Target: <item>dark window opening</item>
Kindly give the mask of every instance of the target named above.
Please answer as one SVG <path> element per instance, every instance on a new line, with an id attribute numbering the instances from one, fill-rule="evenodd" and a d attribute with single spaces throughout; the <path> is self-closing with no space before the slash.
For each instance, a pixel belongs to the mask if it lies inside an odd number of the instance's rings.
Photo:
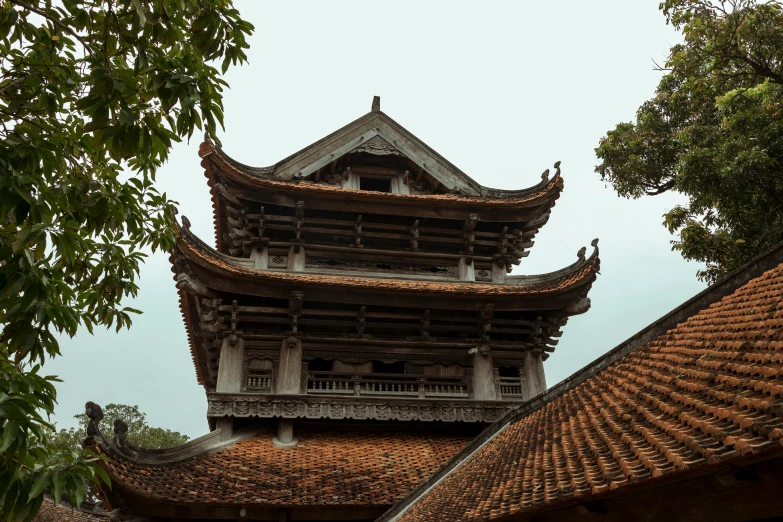
<path id="1" fill-rule="evenodd" d="M 519 368 L 509 367 L 499 367 L 499 377 L 519 377 L 520 375 Z"/>
<path id="2" fill-rule="evenodd" d="M 360 177 L 360 189 L 362 190 L 382 192 L 391 193 L 391 178 L 372 178 Z"/>
<path id="3" fill-rule="evenodd" d="M 332 361 L 328 361 L 321 358 L 316 358 L 308 361 L 308 371 L 332 371 Z"/>
<path id="4" fill-rule="evenodd" d="M 379 361 L 372 361 L 372 369 L 373 373 L 401 374 L 404 374 L 405 370 L 405 361 L 400 361 L 392 363 L 386 363 Z"/>
<path id="5" fill-rule="evenodd" d="M 411 375 L 424 375 L 426 366 L 427 365 L 409 363 L 405 363 L 405 373 Z"/>

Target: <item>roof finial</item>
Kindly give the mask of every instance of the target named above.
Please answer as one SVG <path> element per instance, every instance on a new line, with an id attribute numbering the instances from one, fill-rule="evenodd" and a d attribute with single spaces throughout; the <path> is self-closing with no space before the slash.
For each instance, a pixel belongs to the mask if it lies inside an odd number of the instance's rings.
<path id="1" fill-rule="evenodd" d="M 380 112 L 380 96 L 374 96 L 373 99 L 371 110 L 373 112 Z"/>
<path id="2" fill-rule="evenodd" d="M 87 402 L 85 406 L 85 411 L 86 415 L 90 420 L 87 427 L 87 435 L 91 437 L 97 436 L 100 433 L 99 428 L 99 424 L 104 416 L 101 407 L 95 403 L 91 402 Z"/>
<path id="3" fill-rule="evenodd" d="M 118 447 L 123 448 L 127 445 L 127 436 L 129 428 L 127 424 L 124 420 L 120 419 L 115 419 L 114 424 L 114 442 Z"/>

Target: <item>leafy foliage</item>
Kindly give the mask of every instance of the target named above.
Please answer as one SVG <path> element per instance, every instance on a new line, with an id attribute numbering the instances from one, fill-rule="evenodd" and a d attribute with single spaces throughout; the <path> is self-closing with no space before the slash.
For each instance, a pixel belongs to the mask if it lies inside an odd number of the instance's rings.
<path id="1" fill-rule="evenodd" d="M 188 441 L 190 437 L 168 429 L 151 426 L 147 422 L 145 414 L 139 410 L 138 406 L 111 403 L 102 408 L 104 416 L 102 425 L 109 427 L 113 426 L 115 420 L 120 419 L 126 422 L 128 426 L 127 438 L 130 443 L 146 449 L 159 449 L 172 447 L 180 445 Z M 54 446 L 76 449 L 81 448 L 85 435 L 89 419 L 86 414 L 82 413 L 74 416 L 78 423 L 78 427 L 73 427 L 66 429 L 59 429 L 53 439 Z"/>
<path id="2" fill-rule="evenodd" d="M 8 360 L 8 352 L 0 348 L 0 417 L 2 421 L 0 433 L 0 504 L 3 510 L 2 515 L 8 520 L 31 520 L 37 512 L 43 499 L 43 491 L 49 487 L 53 496 L 58 502 L 64 492 L 79 505 L 88 493 L 87 484 L 101 480 L 109 486 L 109 478 L 101 468 L 94 464 L 98 458 L 88 450 L 82 450 L 81 445 L 54 449 L 45 445 L 53 427 L 43 418 L 42 412 L 53 412 L 54 405 L 56 377 L 39 375 L 40 366 L 36 365 L 27 371 L 22 371 L 19 366 Z"/>
<path id="3" fill-rule="evenodd" d="M 56 397 L 53 378 L 39 377 L 39 364 L 59 354 L 56 333 L 74 336 L 80 326 L 91 332 L 95 326 L 122 328 L 130 326 L 132 314 L 140 312 L 122 304 L 123 299 L 137 295 L 136 281 L 146 250 L 169 249 L 174 240 L 173 202 L 154 188 L 156 170 L 166 161 L 171 145 L 199 129 L 214 132 L 223 121 L 222 90 L 227 86 L 213 62 L 220 62 L 223 73 L 231 65 L 245 62 L 246 37 L 254 30 L 226 0 L 60 0 L 6 0 L 0 3 L 0 262 L 0 429 L 0 520 L 31 520 L 40 504 L 41 492 L 49 486 L 79 500 L 79 474 L 98 473 L 89 456 L 60 454 L 49 439 L 51 426 L 43 419 L 53 411 Z M 56 464 L 73 457 L 75 461 L 63 468 Z"/>
<path id="4" fill-rule="evenodd" d="M 660 6 L 669 23 L 682 32 L 684 42 L 671 48 L 665 71 L 653 97 L 639 108 L 635 122 L 621 123 L 602 138 L 596 152 L 601 162 L 595 169 L 622 197 L 637 198 L 673 190 L 688 196 L 688 205 L 676 207 L 664 215 L 664 225 L 679 238 L 671 243 L 686 259 L 706 262 L 706 269 L 697 273 L 700 279 L 712 282 L 783 238 L 783 36 L 783 8 L 779 2 L 761 2 L 754 0 L 666 0 Z"/>

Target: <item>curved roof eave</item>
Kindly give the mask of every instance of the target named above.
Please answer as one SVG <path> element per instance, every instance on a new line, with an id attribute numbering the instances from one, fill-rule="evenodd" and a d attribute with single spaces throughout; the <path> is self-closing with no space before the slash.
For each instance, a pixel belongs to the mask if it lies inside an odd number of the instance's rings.
<path id="1" fill-rule="evenodd" d="M 209 153 L 206 149 L 210 147 L 222 156 L 228 164 L 251 177 L 281 181 L 292 180 L 301 169 L 293 168 L 303 160 L 308 161 L 307 157 L 316 157 L 322 154 L 327 155 L 326 149 L 337 146 L 352 137 L 358 136 L 367 130 L 383 132 L 381 128 L 387 128 L 417 149 L 429 162 L 431 167 L 438 167 L 429 173 L 438 178 L 438 171 L 442 171 L 459 184 L 461 189 L 470 195 L 478 197 L 505 198 L 515 198 L 528 192 L 537 190 L 545 183 L 549 173 L 548 168 L 542 176 L 542 182 L 527 188 L 510 190 L 483 186 L 422 141 L 401 125 L 381 111 L 371 111 L 321 139 L 292 154 L 272 165 L 264 167 L 253 167 L 238 161 L 226 154 L 221 145 L 213 143 L 208 137 L 199 150 L 202 157 Z M 554 166 L 559 175 L 559 161 Z M 438 179 L 442 183 L 449 185 L 445 179 Z"/>
<path id="2" fill-rule="evenodd" d="M 563 190 L 563 180 L 558 167 L 554 176 L 550 179 L 546 170 L 541 182 L 525 189 L 517 190 L 486 189 L 494 194 L 503 194 L 503 196 L 475 196 L 456 194 L 402 194 L 346 189 L 299 180 L 284 180 L 258 176 L 235 162 L 213 144 L 206 142 L 201 145 L 199 153 L 205 170 L 210 170 L 210 166 L 207 162 L 211 160 L 220 167 L 227 167 L 221 173 L 240 183 L 258 187 L 289 189 L 312 193 L 349 194 L 353 197 L 369 197 L 415 201 L 435 201 L 446 204 L 472 204 L 484 206 L 528 206 L 534 204 L 543 199 Z M 214 173 L 206 172 L 207 178 L 214 177 Z"/>
<path id="3" fill-rule="evenodd" d="M 228 193 L 219 194 L 216 179 L 216 170 L 238 183 L 258 189 L 267 190 L 272 189 L 325 196 L 359 198 L 380 202 L 384 201 L 428 205 L 436 202 L 439 206 L 454 207 L 470 206 L 477 207 L 485 207 L 489 210 L 502 209 L 528 209 L 540 207 L 542 212 L 537 221 L 548 214 L 563 190 L 564 184 L 559 167 L 551 179 L 545 177 L 539 184 L 521 191 L 506 191 L 514 197 L 493 197 L 465 196 L 456 194 L 410 195 L 345 189 L 302 181 L 283 181 L 256 176 L 235 166 L 211 142 L 204 142 L 200 149 L 201 163 L 210 188 L 213 210 L 216 245 L 221 245 L 221 222 L 224 218 L 220 199 L 232 198 Z"/>
<path id="4" fill-rule="evenodd" d="M 587 283 L 600 270 L 600 260 L 598 254 L 597 241 L 593 241 L 594 252 L 587 258 L 581 250 L 577 262 L 563 269 L 546 274 L 519 279 L 515 284 L 501 284 L 466 282 L 444 282 L 412 281 L 365 277 L 356 275 L 344 276 L 313 274 L 298 272 L 250 269 L 247 260 L 230 256 L 217 251 L 202 241 L 189 230 L 187 219 L 183 218 L 186 225 L 180 228 L 176 248 L 186 257 L 210 269 L 230 275 L 298 284 L 316 284 L 320 285 L 361 288 L 374 288 L 380 290 L 434 293 L 450 295 L 492 296 L 534 295 L 552 295 L 562 293 Z"/>

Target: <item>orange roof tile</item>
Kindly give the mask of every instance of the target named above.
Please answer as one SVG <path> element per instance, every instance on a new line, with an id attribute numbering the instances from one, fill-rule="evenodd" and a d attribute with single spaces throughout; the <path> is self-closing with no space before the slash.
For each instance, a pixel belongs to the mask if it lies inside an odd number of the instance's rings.
<path id="1" fill-rule="evenodd" d="M 227 257 L 219 254 L 187 232 L 179 235 L 178 247 L 187 257 L 200 259 L 205 263 L 221 270 L 252 279 L 286 282 L 293 284 L 312 284 L 350 288 L 370 288 L 393 291 L 434 292 L 446 295 L 460 294 L 481 296 L 504 295 L 527 295 L 553 293 L 569 289 L 583 283 L 591 283 L 600 269 L 600 260 L 596 252 L 590 257 L 571 266 L 572 270 L 557 271 L 551 278 L 539 276 L 529 284 L 501 284 L 454 282 L 434 282 L 376 278 L 309 274 L 298 272 L 249 269 L 226 261 Z"/>
<path id="2" fill-rule="evenodd" d="M 107 464 L 115 486 L 159 501 L 175 503 L 216 503 L 274 505 L 391 505 L 428 477 L 472 439 L 472 435 L 401 426 L 378 426 L 349 430 L 298 425 L 295 434 L 299 441 L 297 447 L 286 449 L 272 445 L 272 432 L 264 430 L 217 453 L 170 464 L 145 465 L 130 461 L 108 459 Z"/>
<path id="3" fill-rule="evenodd" d="M 546 182 L 504 197 L 474 196 L 465 196 L 457 194 L 405 194 L 355 190 L 298 180 L 274 180 L 251 174 L 236 166 L 235 161 L 227 157 L 212 142 L 203 142 L 199 149 L 199 155 L 202 159 L 201 163 L 210 188 L 213 209 L 216 244 L 220 245 L 222 236 L 221 209 L 215 189 L 215 172 L 213 172 L 213 163 L 224 173 L 241 183 L 248 184 L 261 190 L 288 191 L 302 195 L 307 194 L 321 195 L 337 197 L 346 196 L 384 201 L 403 201 L 459 207 L 464 206 L 480 206 L 492 208 L 506 208 L 523 207 L 530 208 L 541 207 L 540 216 L 550 212 L 564 187 L 564 180 L 558 173 Z M 270 169 L 252 169 L 267 175 L 271 174 Z"/>
<path id="4" fill-rule="evenodd" d="M 251 175 L 239 169 L 230 161 L 226 160 L 219 149 L 210 142 L 204 142 L 200 145 L 199 156 L 203 158 L 202 165 L 207 171 L 207 177 L 211 179 L 209 160 L 213 161 L 236 179 L 258 187 L 282 189 L 298 192 L 333 194 L 349 194 L 353 197 L 375 197 L 391 200 L 403 200 L 465 205 L 470 204 L 490 206 L 504 206 L 511 207 L 526 204 L 533 204 L 559 194 L 563 189 L 564 184 L 562 176 L 555 176 L 538 190 L 524 191 L 518 196 L 512 197 L 465 196 L 457 194 L 407 194 L 367 191 L 360 191 L 334 186 L 303 181 L 285 180 L 273 180 Z"/>
<path id="5" fill-rule="evenodd" d="M 398 520 L 404 522 L 485 520 L 539 509 L 560 501 L 622 488 L 630 484 L 723 461 L 751 453 L 783 448 L 783 263 L 636 350 L 630 352 L 588 379 L 545 403 L 509 425 L 411 505 Z"/>
<path id="6" fill-rule="evenodd" d="M 431 282 L 343 276 L 309 274 L 296 272 L 250 269 L 231 263 L 229 257 L 214 250 L 190 232 L 189 227 L 182 227 L 178 235 L 176 248 L 188 258 L 199 260 L 204 264 L 226 273 L 238 275 L 249 279 L 284 282 L 294 285 L 306 284 L 321 285 L 344 288 L 375 289 L 393 291 L 427 292 L 448 295 L 464 295 L 480 297 L 493 296 L 539 296 L 569 291 L 581 286 L 589 288 L 600 269 L 600 261 L 596 238 L 592 243 L 595 249 L 591 256 L 586 258 L 582 257 L 575 263 L 563 269 L 547 274 L 531 276 L 530 283 L 506 284 L 451 282 Z M 199 369 L 192 326 L 192 320 L 189 316 L 185 293 L 178 290 L 180 310 L 184 320 L 198 383 L 202 385 L 204 381 Z M 176 257 L 176 251 L 169 260 L 174 264 Z"/>

